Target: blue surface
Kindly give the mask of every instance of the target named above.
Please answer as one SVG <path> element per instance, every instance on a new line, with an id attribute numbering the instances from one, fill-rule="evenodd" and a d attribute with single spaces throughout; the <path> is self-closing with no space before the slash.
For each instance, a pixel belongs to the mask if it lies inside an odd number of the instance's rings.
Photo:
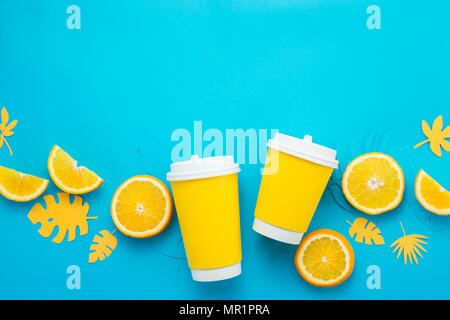
<path id="1" fill-rule="evenodd" d="M 0 197 L 0 298 L 63 299 L 102 298 L 151 299 L 341 299 L 450 298 L 450 218 L 433 216 L 420 206 L 414 197 L 414 180 L 421 167 L 450 189 L 450 152 L 439 158 L 432 154 L 427 144 L 415 150 L 413 145 L 425 139 L 421 131 L 421 119 L 431 122 L 442 113 L 445 125 L 450 125 L 450 44 L 448 19 L 449 1 L 436 1 L 428 6 L 421 1 L 236 0 L 232 1 L 178 0 L 132 1 L 48 1 L 0 0 L 0 106 L 6 106 L 12 119 L 19 119 L 14 136 L 8 140 L 15 154 L 11 157 L 5 146 L 0 151 L 0 165 L 48 178 L 46 163 L 51 148 L 57 143 L 82 163 L 95 171 L 106 181 L 101 188 L 84 196 L 91 207 L 90 214 L 100 219 L 89 221 L 89 234 L 70 242 L 56 244 L 40 236 L 26 216 L 35 202 L 17 204 Z M 149 239 L 133 239 L 116 232 L 118 247 L 107 260 L 92 265 L 88 264 L 89 245 L 97 231 L 115 229 L 110 216 L 110 202 L 116 188 L 126 179 L 136 174 L 149 174 L 164 180 L 171 161 L 171 133 L 179 127 L 192 131 L 194 119 L 203 121 L 203 129 L 276 129 L 294 136 L 312 135 L 315 141 L 338 150 L 341 171 L 355 156 L 372 151 L 386 152 L 395 158 L 403 168 L 406 180 L 404 200 L 396 210 L 376 217 L 342 209 L 337 203 L 347 204 L 331 184 L 325 193 L 309 229 L 331 228 L 347 236 L 353 246 L 356 257 L 355 269 L 350 279 L 339 287 L 323 289 L 310 286 L 297 274 L 293 261 L 296 247 L 275 242 L 258 235 L 251 228 L 260 179 L 261 164 L 243 164 L 239 177 L 243 255 L 243 274 L 234 279 L 216 283 L 197 283 L 191 280 L 176 217 L 164 233 Z M 389 245 L 401 235 L 400 220 L 408 234 L 417 233 L 429 236 L 428 251 L 418 265 L 405 265 L 392 254 Z M 365 246 L 349 238 L 347 222 L 359 216 L 367 217 L 380 228 L 387 243 L 383 246 Z M 80 6 L 82 14 L 81 31 L 66 28 L 67 7 L 72 4 Z M 381 7 L 381 30 L 368 30 L 366 7 L 375 3 Z M 66 269 L 70 264 L 81 267 L 81 290 L 68 290 Z M 381 290 L 369 290 L 366 286 L 368 265 L 378 265 L 381 269 Z M 51 182 L 45 194 L 55 194 L 59 189 Z"/>

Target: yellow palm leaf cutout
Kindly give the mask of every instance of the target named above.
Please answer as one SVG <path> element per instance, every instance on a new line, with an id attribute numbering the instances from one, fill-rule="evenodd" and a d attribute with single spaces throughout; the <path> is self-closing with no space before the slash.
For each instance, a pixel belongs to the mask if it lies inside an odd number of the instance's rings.
<path id="1" fill-rule="evenodd" d="M 104 260 L 105 258 L 110 256 L 112 252 L 117 246 L 117 238 L 112 235 L 116 230 L 111 233 L 107 230 L 103 230 L 99 232 L 102 236 L 96 235 L 95 236 L 91 245 L 90 248 L 91 251 L 89 255 L 89 263 L 93 263 Z"/>
<path id="2" fill-rule="evenodd" d="M 434 121 L 431 129 L 425 120 L 422 121 L 422 129 L 424 134 L 428 139 L 416 145 L 414 148 L 420 147 L 422 145 L 430 141 L 430 147 L 433 153 L 441 158 L 441 147 L 446 151 L 450 151 L 450 141 L 445 140 L 446 138 L 450 138 L 450 126 L 447 126 L 443 131 L 443 120 L 442 116 L 438 116 Z"/>
<path id="3" fill-rule="evenodd" d="M 8 124 L 9 119 L 9 115 L 8 112 L 4 106 L 1 111 L 1 119 L 2 121 L 0 125 L 0 133 L 1 131 L 0 138 L 0 148 L 3 147 L 3 143 L 4 145 L 5 143 L 8 148 L 11 155 L 13 155 L 11 148 L 6 139 L 6 137 L 11 137 L 14 133 L 15 132 L 11 131 L 17 124 L 17 120 L 15 120 Z"/>
<path id="4" fill-rule="evenodd" d="M 55 198 L 50 194 L 43 197 L 47 207 L 45 210 L 40 203 L 36 203 L 31 210 L 28 215 L 29 220 L 34 224 L 41 223 L 41 228 L 37 231 L 44 237 L 48 237 L 52 234 L 55 227 L 58 227 L 58 234 L 51 240 L 56 243 L 61 243 L 68 232 L 68 241 L 74 240 L 76 236 L 76 229 L 79 228 L 80 236 L 87 234 L 88 230 L 87 219 L 97 219 L 97 217 L 87 217 L 89 209 L 88 203 L 83 203 L 83 199 L 79 196 L 75 196 L 72 204 L 70 201 L 70 195 L 66 193 L 58 193 L 59 203 L 56 203 Z"/>
<path id="5" fill-rule="evenodd" d="M 422 259 L 423 257 L 420 250 L 427 252 L 421 244 L 429 244 L 421 239 L 427 239 L 427 237 L 422 235 L 414 234 L 410 235 L 406 235 L 402 224 L 400 223 L 404 236 L 395 241 L 390 247 L 396 246 L 394 247 L 393 254 L 398 250 L 397 260 L 403 252 L 404 258 L 404 263 L 407 264 L 407 258 L 412 265 L 412 257 L 418 265 L 418 261 L 416 255 L 417 253 Z"/>
<path id="6" fill-rule="evenodd" d="M 352 226 L 349 229 L 349 235 L 353 238 L 356 233 L 355 241 L 360 243 L 364 243 L 371 246 L 374 242 L 375 245 L 380 245 L 384 244 L 384 238 L 380 235 L 381 231 L 376 226 L 374 223 L 368 221 L 367 219 L 359 217 L 354 220 L 353 224 L 348 221 L 345 221 Z"/>

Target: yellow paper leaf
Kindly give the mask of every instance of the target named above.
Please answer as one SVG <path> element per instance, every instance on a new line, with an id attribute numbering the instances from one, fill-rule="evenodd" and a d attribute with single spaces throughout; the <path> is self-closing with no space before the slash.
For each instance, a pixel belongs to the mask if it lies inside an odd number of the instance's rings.
<path id="1" fill-rule="evenodd" d="M 371 246 L 374 242 L 375 245 L 380 245 L 384 244 L 384 238 L 380 234 L 380 230 L 376 226 L 376 225 L 364 218 L 360 217 L 354 220 L 353 224 L 348 221 L 345 221 L 351 225 L 349 229 L 349 235 L 353 238 L 356 233 L 355 241 L 360 243 L 364 243 Z"/>
<path id="2" fill-rule="evenodd" d="M 15 120 L 11 122 L 10 121 L 9 125 L 6 126 L 5 130 L 9 131 L 13 129 L 17 124 L 17 122 L 19 121 Z"/>
<path id="3" fill-rule="evenodd" d="M 450 126 L 447 126 L 443 131 L 443 120 L 441 115 L 434 120 L 431 130 L 428 124 L 424 121 L 422 121 L 422 130 L 424 134 L 428 139 L 416 145 L 414 148 L 416 148 L 430 141 L 430 148 L 434 154 L 440 157 L 441 155 L 441 147 L 446 151 L 450 151 L 450 142 L 444 139 L 450 138 Z"/>
<path id="4" fill-rule="evenodd" d="M 77 226 L 79 228 L 80 236 L 87 234 L 88 230 L 87 219 L 97 219 L 97 217 L 87 217 L 89 209 L 88 203 L 83 203 L 83 199 L 79 196 L 75 196 L 72 204 L 70 201 L 70 195 L 66 193 L 58 193 L 59 203 L 56 203 L 55 198 L 50 194 L 43 197 L 47 207 L 45 210 L 40 203 L 36 203 L 31 210 L 28 215 L 29 220 L 34 224 L 41 223 L 41 228 L 37 231 L 44 237 L 48 237 L 52 234 L 55 227 L 58 227 L 58 232 L 52 241 L 56 243 L 62 243 L 68 231 L 68 241 L 71 241 L 75 239 Z"/>
<path id="5" fill-rule="evenodd" d="M 431 129 L 428 124 L 425 120 L 422 120 L 422 128 L 423 132 L 427 137 L 431 135 Z"/>
<path id="6" fill-rule="evenodd" d="M 89 255 L 89 263 L 93 263 L 104 260 L 105 258 L 110 256 L 110 255 L 117 245 L 117 240 L 108 230 L 103 230 L 99 232 L 102 236 L 96 235 L 95 236 L 91 245 L 90 248 L 91 251 Z M 113 232 L 114 233 L 115 229 Z"/>
<path id="7" fill-rule="evenodd" d="M 1 111 L 1 115 L 2 121 L 1 126 L 2 124 L 2 128 L 4 128 L 9 120 L 9 115 L 5 107 L 3 107 Z"/>
<path id="8" fill-rule="evenodd" d="M 4 142 L 6 144 L 9 150 L 11 155 L 13 154 L 10 146 L 7 141 L 5 137 L 9 137 L 15 134 L 14 133 L 13 131 L 11 131 L 16 125 L 17 124 L 17 120 L 12 121 L 9 125 L 7 124 L 9 120 L 9 115 L 5 107 L 3 107 L 1 111 L 1 117 L 2 121 L 0 125 L 0 133 L 1 131 L 0 138 L 0 148 L 2 147 Z"/>
<path id="9" fill-rule="evenodd" d="M 420 250 L 427 252 L 425 248 L 420 244 L 429 244 L 421 239 L 427 239 L 427 237 L 422 235 L 414 234 L 406 236 L 403 226 L 400 221 L 400 223 L 404 236 L 396 240 L 390 247 L 396 246 L 394 247 L 393 254 L 398 250 L 397 260 L 403 252 L 404 258 L 404 263 L 407 264 L 408 259 L 411 265 L 412 263 L 412 257 L 417 265 L 418 263 L 416 254 L 423 258 L 422 254 L 421 254 Z"/>

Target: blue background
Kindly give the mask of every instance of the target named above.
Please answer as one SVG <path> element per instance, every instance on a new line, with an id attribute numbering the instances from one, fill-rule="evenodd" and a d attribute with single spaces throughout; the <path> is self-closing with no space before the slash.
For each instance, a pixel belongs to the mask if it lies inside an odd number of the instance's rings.
<path id="1" fill-rule="evenodd" d="M 208 1 L 204 0 L 69 1 L 55 0 L 49 1 L 0 0 L 0 106 L 6 106 L 12 119 L 19 119 L 14 136 L 8 139 L 15 155 L 11 157 L 5 146 L 0 151 L 0 165 L 48 178 L 46 163 L 51 148 L 56 144 L 65 149 L 82 164 L 97 172 L 105 181 L 101 188 L 84 196 L 91 208 L 89 215 L 100 219 L 89 221 L 89 233 L 71 242 L 56 244 L 38 234 L 39 225 L 32 225 L 26 215 L 37 200 L 27 203 L 15 203 L 0 197 L 0 298 L 63 299 L 121 298 L 134 299 L 389 299 L 403 298 L 450 299 L 450 218 L 431 215 L 419 205 L 414 194 L 414 179 L 421 168 L 450 189 L 450 152 L 439 158 L 431 153 L 428 144 L 413 150 L 415 144 L 425 139 L 421 130 L 421 119 L 431 122 L 442 113 L 446 125 L 450 125 L 450 44 L 448 20 L 449 1 L 435 1 L 427 6 L 423 1 L 263 0 Z M 164 233 L 149 239 L 133 239 L 116 232 L 118 247 L 104 262 L 88 264 L 89 246 L 95 234 L 104 229 L 115 230 L 110 215 L 110 202 L 116 188 L 126 179 L 136 174 L 150 174 L 165 181 L 175 143 L 170 138 L 174 129 L 185 128 L 192 132 L 194 119 L 203 121 L 203 129 L 273 128 L 294 136 L 312 135 L 316 142 L 337 149 L 341 167 L 332 178 L 337 182 L 348 162 L 364 152 L 380 151 L 392 155 L 403 168 L 406 181 L 404 200 L 396 210 L 378 216 L 370 217 L 349 208 L 337 186 L 330 183 L 314 216 L 310 229 L 331 228 L 345 235 L 353 246 L 357 258 L 351 278 L 339 287 L 324 289 L 310 286 L 298 275 L 293 262 L 296 247 L 264 238 L 251 230 L 262 165 L 243 164 L 239 177 L 244 274 L 236 278 L 216 283 L 197 283 L 192 280 L 185 258 L 178 222 L 175 217 Z M 407 234 L 418 233 L 429 237 L 428 251 L 418 265 L 405 265 L 392 254 L 389 245 L 403 234 L 398 221 L 403 223 Z M 368 218 L 380 228 L 386 242 L 384 246 L 367 246 L 350 239 L 346 221 L 360 216 Z M 81 31 L 66 28 L 67 8 L 71 3 L 81 7 Z M 372 4 L 381 7 L 381 31 L 366 28 L 367 7 Z M 81 290 L 68 290 L 66 268 L 73 264 L 81 267 Z M 368 265 L 378 265 L 381 269 L 381 290 L 369 290 L 366 285 Z M 51 182 L 45 194 L 54 194 L 60 190 Z"/>

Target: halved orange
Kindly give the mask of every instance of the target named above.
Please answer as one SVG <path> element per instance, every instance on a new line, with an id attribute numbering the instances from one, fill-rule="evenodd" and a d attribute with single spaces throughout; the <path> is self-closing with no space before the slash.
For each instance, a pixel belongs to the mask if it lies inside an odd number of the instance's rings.
<path id="1" fill-rule="evenodd" d="M 56 185 L 62 190 L 68 193 L 75 194 L 83 194 L 97 189 L 104 181 L 95 173 L 83 166 L 78 166 L 78 162 L 72 158 L 69 154 L 56 145 L 55 144 L 50 154 L 48 161 L 48 168 L 50 176 Z"/>
<path id="2" fill-rule="evenodd" d="M 167 187 L 158 179 L 150 176 L 140 175 L 128 179 L 118 188 L 113 197 L 111 207 L 112 218 L 117 228 L 123 233 L 131 237 L 142 238 L 153 236 L 158 234 L 166 228 L 171 218 L 173 209 L 173 204 L 172 197 Z"/>
<path id="3" fill-rule="evenodd" d="M 8 199 L 15 201 L 23 202 L 32 200 L 40 196 L 45 190 L 48 185 L 49 181 L 48 180 L 31 175 L 20 172 L 15 170 L 0 166 L 0 194 L 1 194 Z"/>
<path id="4" fill-rule="evenodd" d="M 302 241 L 299 246 L 295 256 L 295 264 L 298 272 L 307 282 L 313 285 L 321 287 L 329 287 L 336 286 L 347 280 L 353 271 L 354 263 L 354 253 L 350 244 L 344 236 L 339 233 L 329 229 L 321 229 L 309 233 Z"/>
<path id="5" fill-rule="evenodd" d="M 393 209 L 399 205 L 402 199 L 404 190 L 404 176 L 401 168 L 393 158 L 385 154 L 375 152 L 362 155 L 350 162 L 344 173 L 342 181 L 342 188 L 345 196 L 352 205 L 359 210 L 372 215 L 379 214 Z"/>
<path id="6" fill-rule="evenodd" d="M 450 215 L 450 192 L 445 189 L 435 180 L 428 175 L 424 170 L 420 170 L 415 182 L 415 191 L 416 197 L 422 206 L 427 210 L 436 214 L 441 215 Z"/>

